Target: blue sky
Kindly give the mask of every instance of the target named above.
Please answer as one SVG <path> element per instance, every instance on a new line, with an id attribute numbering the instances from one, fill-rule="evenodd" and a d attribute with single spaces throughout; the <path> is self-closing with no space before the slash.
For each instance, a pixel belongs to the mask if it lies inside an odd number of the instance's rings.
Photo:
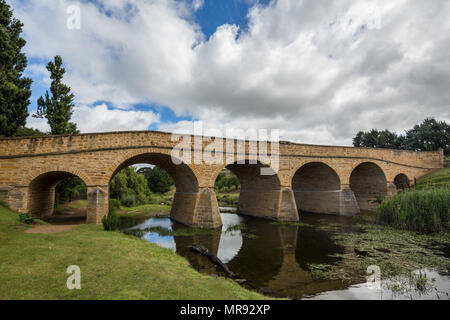
<path id="1" fill-rule="evenodd" d="M 255 1 L 247 0 L 230 0 L 224 1 L 204 0 L 203 6 L 195 12 L 195 17 L 203 32 L 208 38 L 216 32 L 216 28 L 224 24 L 234 24 L 238 26 L 243 30 L 247 30 L 247 25 L 248 21 L 247 16 L 249 10 L 255 3 Z M 271 0 L 261 0 L 257 3 L 264 6 L 268 4 Z"/>

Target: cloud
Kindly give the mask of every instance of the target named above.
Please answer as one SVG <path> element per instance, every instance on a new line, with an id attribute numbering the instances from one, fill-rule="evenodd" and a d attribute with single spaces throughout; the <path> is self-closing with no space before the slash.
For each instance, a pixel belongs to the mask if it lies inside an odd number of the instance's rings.
<path id="1" fill-rule="evenodd" d="M 204 0 L 193 0 L 191 4 L 192 9 L 195 11 L 196 11 L 202 8 L 204 4 Z"/>
<path id="2" fill-rule="evenodd" d="M 75 107 L 72 117 L 72 121 L 76 123 L 79 130 L 83 133 L 92 133 L 99 132 L 120 131 L 145 130 L 151 125 L 159 122 L 160 116 L 150 111 L 127 111 L 114 109 L 110 109 L 105 105 L 103 104 L 92 107 L 82 106 Z M 27 121 L 28 125 L 32 128 L 38 129 L 44 132 L 51 131 L 45 119 L 37 119 L 30 116 Z"/>
<path id="3" fill-rule="evenodd" d="M 361 1 L 339 0 L 333 2 L 284 0 L 272 1 L 266 7 L 255 3 L 249 12 L 248 32 L 239 32 L 239 26 L 224 24 L 207 40 L 193 18 L 197 2 L 166 0 L 145 1 L 135 0 L 95 1 L 102 6 L 80 1 L 82 23 L 81 30 L 67 30 L 66 25 L 66 10 L 71 1 L 38 0 L 13 2 L 15 12 L 25 25 L 28 56 L 50 59 L 56 54 L 62 54 L 68 70 L 67 81 L 75 93 L 79 105 L 91 105 L 98 101 L 108 101 L 118 108 L 126 108 L 131 104 L 152 102 L 170 107 L 178 115 L 189 115 L 219 128 L 234 127 L 281 128 L 284 138 L 308 143 L 349 144 L 357 131 L 375 128 L 402 131 L 430 115 L 450 122 L 450 18 L 450 2 L 445 0 L 425 1 Z M 159 127 L 163 130 L 182 126 L 186 123 L 161 123 Z M 116 131 L 119 124 L 104 127 Z"/>

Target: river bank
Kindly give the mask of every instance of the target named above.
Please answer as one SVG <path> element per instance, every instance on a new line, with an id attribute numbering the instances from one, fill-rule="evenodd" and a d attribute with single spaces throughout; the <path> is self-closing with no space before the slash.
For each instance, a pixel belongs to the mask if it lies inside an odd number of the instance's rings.
<path id="1" fill-rule="evenodd" d="M 23 232 L 30 227 L 21 225 L 18 214 L 0 205 L 0 257 L 0 299 L 210 299 L 266 299 L 266 297 L 241 287 L 233 281 L 221 278 L 215 278 L 199 273 L 190 266 L 187 260 L 171 251 L 118 232 L 104 232 L 101 226 L 91 225 L 80 225 L 69 231 L 52 234 L 27 234 Z M 69 276 L 66 272 L 67 266 L 78 265 L 81 270 L 81 290 L 68 290 L 65 285 Z"/>

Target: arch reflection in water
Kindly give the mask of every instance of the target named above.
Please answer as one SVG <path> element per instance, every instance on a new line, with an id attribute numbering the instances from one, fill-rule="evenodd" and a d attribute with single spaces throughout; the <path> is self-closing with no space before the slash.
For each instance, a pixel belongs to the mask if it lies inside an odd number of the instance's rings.
<path id="1" fill-rule="evenodd" d="M 227 263 L 231 261 L 239 252 L 243 244 L 243 240 L 242 231 L 238 229 L 233 229 L 234 226 L 237 226 L 244 222 L 244 218 L 240 216 L 233 214 L 222 214 L 222 219 L 223 225 L 217 255 L 222 262 Z"/>
<path id="2" fill-rule="evenodd" d="M 179 253 L 184 256 L 187 256 L 188 260 L 195 259 L 196 255 L 189 254 L 188 246 L 195 243 L 199 243 L 207 247 L 209 251 L 218 256 L 224 263 L 228 263 L 237 255 L 243 244 L 243 239 L 241 230 L 237 229 L 233 229 L 233 227 L 241 224 L 245 219 L 235 214 L 225 214 L 221 214 L 223 223 L 222 232 L 215 233 L 204 235 L 201 234 L 197 235 L 195 234 L 187 236 L 176 236 L 176 231 L 186 229 L 186 227 L 178 224 L 167 217 L 153 217 L 139 223 L 135 221 L 134 226 L 123 231 L 128 234 L 132 234 L 152 243 Z M 131 223 L 127 221 L 127 227 Z"/>
<path id="3" fill-rule="evenodd" d="M 249 280 L 247 286 L 273 296 L 300 298 L 326 291 L 344 289 L 350 284 L 335 280 L 315 279 L 311 271 L 311 265 L 330 264 L 338 265 L 342 263 L 340 256 L 347 252 L 345 248 L 334 243 L 332 235 L 337 232 L 349 232 L 351 227 L 345 217 L 308 215 L 302 215 L 302 225 L 286 225 L 274 223 L 267 220 L 232 214 L 222 214 L 223 227 L 221 231 L 213 231 L 203 234 L 179 235 L 187 228 L 167 218 L 152 218 L 138 224 L 126 232 L 132 231 L 136 235 L 148 241 L 170 249 L 185 257 L 196 270 L 208 274 L 221 274 L 221 270 L 212 263 L 205 257 L 189 251 L 188 246 L 194 244 L 201 244 L 221 259 L 235 273 L 241 278 Z M 336 230 L 320 230 L 324 225 L 337 228 Z"/>

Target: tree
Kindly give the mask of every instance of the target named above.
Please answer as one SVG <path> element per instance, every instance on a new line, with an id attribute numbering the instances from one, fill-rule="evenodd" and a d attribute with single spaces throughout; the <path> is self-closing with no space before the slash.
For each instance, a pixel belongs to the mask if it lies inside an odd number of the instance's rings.
<path id="1" fill-rule="evenodd" d="M 80 178 L 77 177 L 73 178 L 69 178 L 64 180 L 60 182 L 56 185 L 55 194 L 56 204 L 61 204 L 75 200 L 81 199 L 86 199 L 87 187 L 85 183 Z"/>
<path id="2" fill-rule="evenodd" d="M 25 126 L 28 115 L 28 106 L 30 102 L 31 91 L 30 87 L 33 81 L 29 78 L 23 77 L 23 73 L 27 65 L 27 59 L 24 53 L 21 52 L 26 43 L 24 39 L 20 37 L 23 25 L 18 19 L 13 18 L 13 13 L 10 7 L 4 0 L 0 0 L 0 134 L 8 137 L 13 136 L 17 128 Z"/>
<path id="3" fill-rule="evenodd" d="M 442 122 L 437 121 L 433 118 L 426 118 L 420 125 L 416 125 L 410 130 L 406 131 L 406 135 L 404 144 L 406 149 L 412 150 L 431 151 L 435 151 L 442 147 L 446 155 L 450 154 L 450 125 L 449 125 L 442 121 Z"/>
<path id="4" fill-rule="evenodd" d="M 171 176 L 164 170 L 158 167 L 154 167 L 154 168 L 149 170 L 145 170 L 149 188 L 154 193 L 158 193 L 163 194 L 169 192 L 171 188 L 175 183 Z"/>
<path id="5" fill-rule="evenodd" d="M 24 127 L 18 127 L 16 131 L 13 136 L 16 137 L 25 137 L 38 136 L 42 136 L 46 135 L 45 133 L 40 131 L 41 130 Z"/>
<path id="6" fill-rule="evenodd" d="M 369 132 L 360 131 L 353 140 L 353 145 L 356 147 L 379 148 L 383 148 L 396 149 L 400 148 L 402 139 L 401 141 L 400 137 L 395 133 L 391 132 L 387 130 L 381 131 L 374 129 Z"/>
<path id="7" fill-rule="evenodd" d="M 359 131 L 353 140 L 353 145 L 356 147 L 381 148 L 429 151 L 436 151 L 441 148 L 443 149 L 446 155 L 450 155 L 450 126 L 443 121 L 438 121 L 433 118 L 427 118 L 419 125 L 415 125 L 412 130 L 407 130 L 405 135 L 398 135 L 387 130 L 379 131 L 375 129 L 368 132 Z"/>
<path id="8" fill-rule="evenodd" d="M 215 189 L 220 192 L 225 191 L 238 190 L 240 186 L 240 182 L 238 178 L 235 174 L 231 173 L 230 174 L 220 173 L 215 182 Z"/>
<path id="9" fill-rule="evenodd" d="M 137 205 L 148 204 L 151 194 L 150 190 L 147 184 L 147 181 L 144 176 L 137 173 L 134 167 L 127 167 L 121 171 L 111 180 L 110 187 L 110 197 L 120 200 L 121 204 L 130 207 Z"/>
<path id="10" fill-rule="evenodd" d="M 40 97 L 38 100 L 38 108 L 37 113 L 33 116 L 37 118 L 46 118 L 51 129 L 51 135 L 68 134 L 76 134 L 80 132 L 77 129 L 76 124 L 70 121 L 73 112 L 74 102 L 73 104 L 74 96 L 71 92 L 71 88 L 61 82 L 66 71 L 62 66 L 63 62 L 61 56 L 56 56 L 53 62 L 49 62 L 46 69 L 51 73 L 50 77 L 52 81 L 50 89 L 52 95 L 51 99 L 47 90 L 45 97 Z"/>

